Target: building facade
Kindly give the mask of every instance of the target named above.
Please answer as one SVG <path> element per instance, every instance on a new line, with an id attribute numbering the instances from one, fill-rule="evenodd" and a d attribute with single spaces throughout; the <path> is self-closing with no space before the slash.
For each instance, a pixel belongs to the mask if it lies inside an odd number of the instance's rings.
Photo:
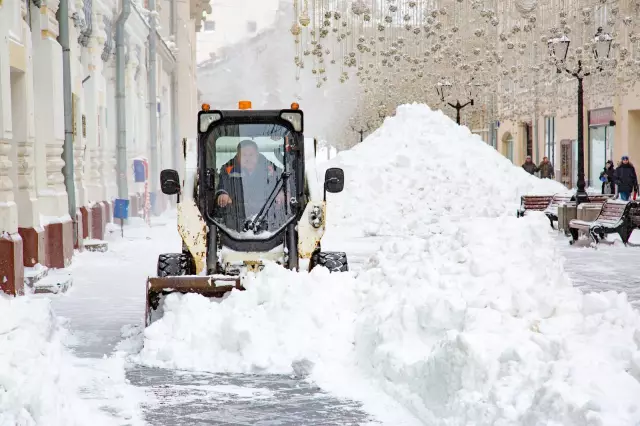
<path id="1" fill-rule="evenodd" d="M 195 46 L 196 34 L 208 5 L 201 1 L 156 0 L 157 15 L 148 10 L 149 1 L 122 0 L 0 0 L 0 289 L 9 294 L 23 293 L 25 271 L 40 265 L 50 268 L 63 268 L 70 264 L 75 249 L 82 249 L 85 239 L 103 239 L 106 224 L 113 219 L 113 200 L 118 197 L 116 152 L 118 132 L 126 134 L 126 159 L 130 216 L 138 216 L 145 205 L 143 198 L 145 182 L 136 182 L 134 167 L 137 163 L 153 163 L 150 126 L 152 110 L 156 113 L 157 156 L 156 169 L 175 167 L 181 138 L 194 136 L 193 122 L 197 109 L 197 93 L 195 77 Z M 70 49 L 73 177 L 76 212 L 71 214 L 62 158 L 65 136 L 63 53 L 60 41 L 60 1 L 68 3 Z M 116 24 L 123 2 L 130 1 L 131 10 L 124 25 L 125 71 L 123 78 L 125 83 L 124 99 L 126 122 L 124 129 L 118 129 L 116 109 Z M 155 99 L 150 99 L 149 37 L 152 33 L 149 16 L 158 16 L 155 70 Z M 148 176 L 146 190 L 152 189 L 149 197 L 156 212 L 163 210 L 167 200 L 157 193 L 159 176 Z"/>
<path id="2" fill-rule="evenodd" d="M 560 116 L 542 113 L 538 118 L 538 126 L 537 139 L 533 129 L 532 120 L 498 122 L 496 126 L 497 149 L 517 165 L 522 164 L 527 155 L 531 155 L 534 162 L 539 163 L 545 155 L 554 166 L 556 180 L 571 188 L 575 188 L 577 183 L 577 166 L 578 145 L 577 136 L 577 113 Z M 636 91 L 624 96 L 613 98 L 609 107 L 591 106 L 585 101 L 583 126 L 584 132 L 585 177 L 588 186 L 600 188 L 599 175 L 608 160 L 612 160 L 616 166 L 623 155 L 629 155 L 632 162 L 640 162 L 640 92 Z"/>
<path id="3" fill-rule="evenodd" d="M 593 41 L 601 30 L 613 37 L 610 53 L 616 64 L 615 69 L 604 72 L 593 69 L 584 77 L 583 134 L 585 179 L 588 186 L 600 188 L 599 176 L 607 161 L 612 160 L 616 166 L 624 155 L 629 155 L 632 162 L 640 162 L 640 89 L 635 78 L 640 51 L 640 45 L 637 40 L 635 22 L 630 17 L 636 15 L 636 6 L 631 2 L 569 0 L 563 3 L 539 3 L 534 16 L 547 26 L 556 21 L 556 27 L 569 24 L 571 44 L 567 49 L 570 58 L 584 43 Z M 559 92 L 546 90 L 539 100 L 533 85 L 520 84 L 510 96 L 519 100 L 501 108 L 508 109 L 522 102 L 530 112 L 509 121 L 498 113 L 491 114 L 475 111 L 476 119 L 469 127 L 515 164 L 520 166 L 529 154 L 537 165 L 546 155 L 554 166 L 555 178 L 571 189 L 577 186 L 578 124 L 577 101 L 578 82 L 575 77 L 561 72 L 566 78 L 562 84 L 552 86 Z M 522 17 L 510 14 L 510 2 L 499 3 L 498 12 L 499 23 L 498 31 L 502 36 L 518 25 Z M 506 92 L 510 80 L 507 76 L 495 89 L 502 95 Z M 533 65 L 523 59 L 513 65 L 531 65 Z M 542 45 L 543 56 L 549 54 L 547 46 Z M 548 28 L 542 26 L 542 34 L 548 36 Z M 519 41 L 527 41 L 527 36 L 522 36 Z M 486 110 L 490 110 L 489 105 L 481 105 Z M 537 54 L 535 48 L 530 53 Z"/>

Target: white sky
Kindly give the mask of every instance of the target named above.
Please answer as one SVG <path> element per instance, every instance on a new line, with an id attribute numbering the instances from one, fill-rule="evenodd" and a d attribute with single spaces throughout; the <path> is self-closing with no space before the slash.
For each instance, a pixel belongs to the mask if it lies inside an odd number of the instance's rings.
<path id="1" fill-rule="evenodd" d="M 215 52 L 221 47 L 236 43 L 255 34 L 249 31 L 247 23 L 253 20 L 256 24 L 256 33 L 273 23 L 275 19 L 275 13 L 278 7 L 279 0 L 211 0 L 212 14 L 208 16 L 206 20 L 215 21 L 215 31 L 206 31 L 204 24 L 202 29 L 197 35 L 197 63 L 209 59 L 210 52 Z"/>

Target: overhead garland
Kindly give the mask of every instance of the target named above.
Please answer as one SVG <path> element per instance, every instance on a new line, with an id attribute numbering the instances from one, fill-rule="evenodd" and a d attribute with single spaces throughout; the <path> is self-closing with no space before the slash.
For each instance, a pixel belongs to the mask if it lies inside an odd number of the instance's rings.
<path id="1" fill-rule="evenodd" d="M 629 93 L 640 76 L 640 0 L 294 0 L 295 19 L 290 29 L 297 47 L 294 63 L 299 72 L 311 72 L 319 89 L 332 78 L 343 83 L 355 80 L 365 93 L 365 101 L 361 107 L 359 127 L 366 127 L 392 113 L 397 104 L 411 102 L 425 102 L 450 114 L 456 113 L 443 107 L 448 103 L 474 98 L 473 112 L 464 120 L 516 119 L 537 113 L 572 113 L 575 103 L 574 83 L 566 73 L 558 73 L 557 62 L 549 52 L 562 37 L 570 39 L 565 67 L 577 67 L 579 60 L 585 71 L 593 74 L 586 81 L 585 92 L 592 107 L 612 104 L 612 97 Z M 613 39 L 609 56 L 605 58 L 595 56 L 596 37 L 606 37 Z M 447 88 L 445 99 L 437 89 L 445 83 Z M 603 32 L 595 37 L 599 27 Z"/>

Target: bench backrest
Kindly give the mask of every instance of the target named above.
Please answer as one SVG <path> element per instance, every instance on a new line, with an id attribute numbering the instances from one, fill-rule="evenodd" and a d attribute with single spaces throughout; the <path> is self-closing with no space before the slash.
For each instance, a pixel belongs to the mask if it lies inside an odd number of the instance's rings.
<path id="1" fill-rule="evenodd" d="M 595 195 L 590 195 L 588 196 L 589 200 L 589 202 L 594 203 L 603 203 L 607 201 L 607 200 L 611 200 L 615 198 L 615 194 L 593 194 Z"/>
<path id="2" fill-rule="evenodd" d="M 525 210 L 538 211 L 544 211 L 552 200 L 553 196 L 541 196 L 525 195 L 521 197 L 521 208 Z"/>
<path id="3" fill-rule="evenodd" d="M 548 206 L 549 207 L 557 207 L 561 205 L 562 204 L 570 202 L 573 196 L 574 195 L 568 194 L 557 194 L 552 197 L 552 198 Z"/>
<path id="4" fill-rule="evenodd" d="M 596 221 L 605 225 L 609 225 L 614 226 L 624 215 L 630 206 L 628 202 L 611 199 L 607 199 L 604 203 Z"/>
<path id="5" fill-rule="evenodd" d="M 629 213 L 628 213 L 631 221 L 636 227 L 640 227 L 640 201 L 634 201 L 629 209 Z"/>

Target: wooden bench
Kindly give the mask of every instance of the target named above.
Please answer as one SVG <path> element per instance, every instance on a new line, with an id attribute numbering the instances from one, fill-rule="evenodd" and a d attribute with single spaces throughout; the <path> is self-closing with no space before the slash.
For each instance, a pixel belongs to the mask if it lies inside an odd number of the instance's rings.
<path id="1" fill-rule="evenodd" d="M 517 211 L 517 217 L 523 217 L 527 211 L 543 211 L 547 208 L 553 197 L 545 195 L 544 196 L 536 195 L 522 195 L 521 198 L 521 202 L 520 207 Z"/>
<path id="2" fill-rule="evenodd" d="M 555 229 L 554 226 L 554 221 L 557 222 L 558 220 L 558 207 L 563 204 L 570 202 L 574 199 L 574 195 L 570 194 L 555 194 L 552 198 L 544 212 L 550 221 L 551 227 Z"/>
<path id="3" fill-rule="evenodd" d="M 551 227 L 555 229 L 553 222 L 558 222 L 558 207 L 563 204 L 571 201 L 575 201 L 575 194 L 557 194 L 553 196 L 553 197 L 548 206 L 544 211 L 545 215 L 549 218 Z M 606 200 L 613 199 L 614 195 L 609 195 L 596 194 L 588 196 L 588 200 L 586 203 L 593 204 L 598 204 L 602 205 Z M 581 203 L 585 204 L 585 202 Z"/>
<path id="4" fill-rule="evenodd" d="M 640 209 L 637 202 L 627 202 L 618 200 L 608 199 L 604 203 L 598 217 L 592 222 L 574 219 L 570 221 L 569 226 L 572 239 L 569 244 L 574 244 L 578 239 L 579 235 L 579 231 L 587 232 L 590 238 L 597 244 L 609 234 L 618 233 L 626 246 L 634 228 L 638 227 L 633 220 L 640 220 L 638 209 Z"/>

